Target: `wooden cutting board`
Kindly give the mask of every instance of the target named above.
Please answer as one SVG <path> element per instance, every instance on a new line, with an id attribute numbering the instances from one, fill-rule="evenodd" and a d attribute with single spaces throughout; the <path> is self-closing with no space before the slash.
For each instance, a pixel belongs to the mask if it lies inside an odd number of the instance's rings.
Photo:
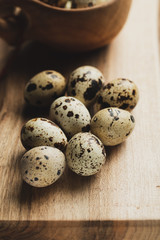
<path id="1" fill-rule="evenodd" d="M 134 0 L 127 23 L 121 33 L 109 46 L 93 52 L 78 55 L 56 54 L 49 48 L 37 43 L 29 44 L 23 48 L 18 56 L 14 58 L 7 70 L 7 74 L 0 82 L 0 174 L 1 178 L 0 185 L 0 239 L 11 240 L 119 240 L 160 240 L 160 99 L 160 87 L 158 33 L 158 0 Z M 126 77 L 135 81 L 139 88 L 140 94 L 139 104 L 133 112 L 136 119 L 136 127 L 133 133 L 126 142 L 118 146 L 107 149 L 107 161 L 101 172 L 95 176 L 89 177 L 80 177 L 67 170 L 61 179 L 51 186 L 44 189 L 35 189 L 24 183 L 21 178 L 19 168 L 19 162 L 22 155 L 25 151 L 20 142 L 20 131 L 24 122 L 35 116 L 47 116 L 48 112 L 38 112 L 25 106 L 23 98 L 23 91 L 25 83 L 37 72 L 47 69 L 53 69 L 61 72 L 67 77 L 74 68 L 86 64 L 98 67 L 104 74 L 107 82 L 117 77 Z M 0 67 L 4 66 L 7 57 L 11 49 L 4 42 L 0 41 Z"/>

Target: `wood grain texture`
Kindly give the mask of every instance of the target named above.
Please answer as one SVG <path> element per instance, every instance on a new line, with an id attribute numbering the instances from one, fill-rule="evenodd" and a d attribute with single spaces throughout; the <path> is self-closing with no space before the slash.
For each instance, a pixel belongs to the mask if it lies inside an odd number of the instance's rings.
<path id="1" fill-rule="evenodd" d="M 20 240 L 25 239 L 72 240 L 122 240 L 160 240 L 160 176 L 159 172 L 160 166 L 159 156 L 160 140 L 160 104 L 159 99 L 160 95 L 159 88 L 160 81 L 159 68 L 158 30 L 158 0 L 153 1 L 147 0 L 134 0 L 127 24 L 117 38 L 107 47 L 89 53 L 76 55 L 62 54 L 56 54 L 48 47 L 35 43 L 25 46 L 8 71 L 6 78 L 0 80 L 0 137 L 1 141 L 0 148 L 0 174 L 1 178 L 0 189 L 0 239 L 13 239 Z M 135 81 L 140 91 L 140 101 L 133 113 L 136 119 L 136 127 L 133 133 L 126 142 L 116 147 L 107 149 L 107 161 L 101 172 L 95 176 L 85 178 L 75 175 L 67 169 L 63 177 L 53 185 L 45 189 L 35 189 L 22 182 L 19 170 L 19 160 L 25 151 L 21 145 L 19 137 L 20 130 L 24 122 L 30 118 L 37 116 L 47 116 L 48 112 L 37 111 L 24 105 L 23 96 L 24 85 L 33 74 L 45 69 L 54 69 L 63 73 L 66 77 L 75 68 L 84 64 L 89 64 L 97 67 L 101 70 L 108 81 L 116 77 L 127 77 Z M 0 42 L 0 49 L 4 49 L 4 43 Z"/>

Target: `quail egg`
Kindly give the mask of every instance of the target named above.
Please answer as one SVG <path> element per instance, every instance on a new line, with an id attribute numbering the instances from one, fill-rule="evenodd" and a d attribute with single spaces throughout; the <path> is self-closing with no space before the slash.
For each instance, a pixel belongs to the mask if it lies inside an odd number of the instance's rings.
<path id="1" fill-rule="evenodd" d="M 31 79 L 30 79 L 25 88 L 24 93 L 24 97 L 27 103 L 28 103 L 34 106 L 38 106 L 40 107 L 45 106 L 49 106 L 55 99 L 64 94 L 66 87 L 66 81 L 64 77 L 59 73 L 55 71 L 51 70 L 47 70 L 39 73 L 36 75 Z"/>
<path id="2" fill-rule="evenodd" d="M 29 184 L 30 185 L 36 187 L 45 187 L 50 185 L 59 179 L 62 174 L 63 174 L 66 164 L 65 157 L 64 155 L 59 149 L 51 147 L 41 146 L 42 147 L 37 147 L 33 148 L 24 154 L 21 160 L 21 172 L 23 180 Z"/>
<path id="3" fill-rule="evenodd" d="M 75 134 L 79 132 L 86 132 L 90 130 L 90 123 L 91 119 L 90 114 L 88 110 L 83 103 L 82 103 L 77 99 L 73 97 L 68 97 L 64 96 L 55 100 L 52 104 L 50 110 L 50 119 L 55 122 L 61 127 L 68 137 L 72 137 Z"/>
<path id="4" fill-rule="evenodd" d="M 38 146 L 43 146 L 43 145 L 55 147 L 61 150 L 62 151 L 64 151 L 67 144 L 67 139 L 65 135 L 61 129 L 53 122 L 47 119 L 43 118 L 35 118 L 30 120 L 22 127 L 21 134 L 21 141 L 23 145 L 26 149 L 29 149 Z"/>
<path id="5" fill-rule="evenodd" d="M 89 176 L 95 174 L 100 171 L 106 160 L 106 153 L 104 147 L 102 143 L 97 137 L 90 133 L 78 133 L 71 138 L 67 146 L 66 151 L 66 160 L 69 167 L 72 171 L 80 175 L 85 176 Z"/>
<path id="6" fill-rule="evenodd" d="M 102 88 L 98 95 L 97 102 L 97 107 L 96 105 L 97 110 L 100 109 L 102 109 L 108 107 L 116 107 L 130 111 L 131 110 L 135 107 L 138 101 L 139 97 L 139 92 L 137 87 L 135 83 L 132 81 L 128 79 L 123 78 L 119 78 L 110 82 Z"/>
<path id="7" fill-rule="evenodd" d="M 101 72 L 96 68 L 91 66 L 83 66 L 78 68 L 72 72 L 69 78 L 68 87 L 68 95 L 72 96 L 78 99 L 87 107 L 88 107 L 94 102 L 99 91 L 102 87 L 105 81 L 103 76 Z"/>
<path id="8" fill-rule="evenodd" d="M 91 121 L 91 132 L 97 136 L 103 143 L 104 145 L 109 146 L 113 146 L 121 143 L 126 140 L 126 139 L 131 133 L 134 128 L 135 124 L 135 120 L 133 116 L 127 111 L 122 109 L 114 108 L 105 108 L 96 113 L 93 117 Z"/>

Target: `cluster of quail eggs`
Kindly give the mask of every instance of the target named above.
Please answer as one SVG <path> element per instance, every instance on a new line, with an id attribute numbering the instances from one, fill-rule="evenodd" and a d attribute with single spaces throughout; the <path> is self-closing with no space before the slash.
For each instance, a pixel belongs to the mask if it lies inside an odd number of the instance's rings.
<path id="1" fill-rule="evenodd" d="M 63 75 L 53 70 L 49 70 L 39 73 L 29 80 L 24 91 L 24 96 L 26 103 L 43 110 L 46 107 L 50 107 L 48 119 L 40 117 L 32 119 L 25 123 L 21 131 L 21 141 L 24 147 L 27 151 L 21 159 L 21 171 L 23 179 L 29 184 L 35 187 L 43 187 L 48 186 L 58 180 L 65 170 L 66 164 L 74 172 L 82 176 L 89 176 L 95 174 L 100 171 L 106 160 L 106 153 L 105 146 L 114 146 L 123 142 L 130 135 L 134 128 L 135 124 L 135 120 L 133 116 L 130 112 L 136 105 L 139 97 L 138 90 L 134 82 L 128 79 L 120 78 L 113 80 L 105 85 L 105 80 L 103 75 L 97 68 L 90 66 L 83 66 L 74 70 L 70 75 L 67 81 Z M 96 112 L 92 118 L 89 110 L 93 105 Z"/>
<path id="2" fill-rule="evenodd" d="M 56 6 L 56 7 L 60 7 L 68 9 L 84 8 L 89 7 L 90 7 L 98 5 L 109 2 L 111 0 L 39 0 L 49 5 Z"/>

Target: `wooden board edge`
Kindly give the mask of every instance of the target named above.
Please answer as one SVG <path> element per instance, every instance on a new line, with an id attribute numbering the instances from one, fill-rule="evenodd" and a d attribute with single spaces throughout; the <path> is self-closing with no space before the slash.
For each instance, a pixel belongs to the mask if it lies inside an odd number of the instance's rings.
<path id="1" fill-rule="evenodd" d="M 146 220 L 138 221 L 134 220 L 135 221 L 74 221 L 19 221 L 0 221 L 0 240 L 8 239 L 11 240 L 29 240 L 67 240 L 69 239 L 74 240 L 108 240 L 112 239 L 117 240 L 137 240 L 135 239 L 144 240 L 160 240 L 160 220 Z"/>

